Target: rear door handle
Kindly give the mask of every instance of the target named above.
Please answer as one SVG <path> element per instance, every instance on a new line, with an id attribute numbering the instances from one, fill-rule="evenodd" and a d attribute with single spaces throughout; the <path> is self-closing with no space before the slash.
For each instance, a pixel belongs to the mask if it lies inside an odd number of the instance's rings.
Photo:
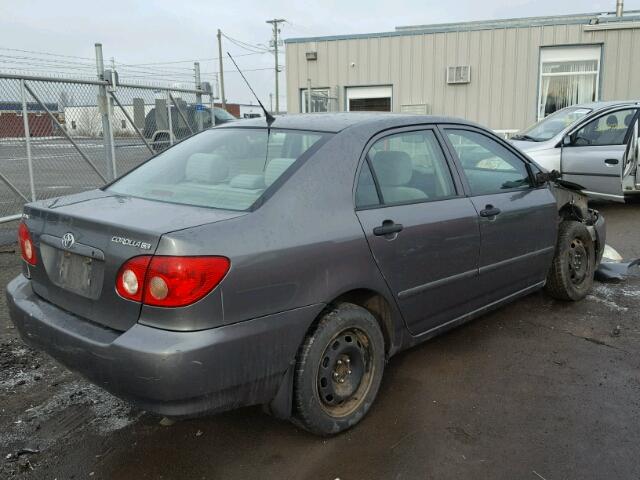
<path id="1" fill-rule="evenodd" d="M 481 210 L 478 214 L 482 217 L 494 217 L 500 214 L 501 210 L 498 208 L 494 207 L 491 205 L 486 205 L 485 209 Z"/>
<path id="2" fill-rule="evenodd" d="M 375 236 L 389 236 L 398 233 L 403 230 L 403 224 L 397 224 L 392 220 L 385 220 L 382 225 L 374 228 L 373 232 Z"/>
<path id="3" fill-rule="evenodd" d="M 617 159 L 606 159 L 604 162 L 605 164 L 613 166 L 613 165 L 617 165 L 619 162 L 619 160 Z"/>

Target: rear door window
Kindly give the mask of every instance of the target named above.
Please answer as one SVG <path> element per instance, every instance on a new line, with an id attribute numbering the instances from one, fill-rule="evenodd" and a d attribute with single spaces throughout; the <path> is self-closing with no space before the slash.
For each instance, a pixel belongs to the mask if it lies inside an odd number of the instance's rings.
<path id="1" fill-rule="evenodd" d="M 452 176 L 437 138 L 432 130 L 424 130 L 398 133 L 378 140 L 369 150 L 367 158 L 373 170 L 384 205 L 418 202 L 448 198 L 456 195 Z M 368 165 L 361 172 L 356 193 L 356 202 L 358 206 L 366 206 L 362 202 L 372 203 L 376 197 L 371 189 L 374 177 L 369 178 L 371 171 Z"/>
<path id="2" fill-rule="evenodd" d="M 273 130 L 268 134 L 266 129 L 221 128 L 205 131 L 186 140 L 165 151 L 123 177 L 108 187 L 108 191 L 119 194 L 175 203 L 234 210 L 247 210 L 302 156 L 328 134 L 313 132 Z"/>

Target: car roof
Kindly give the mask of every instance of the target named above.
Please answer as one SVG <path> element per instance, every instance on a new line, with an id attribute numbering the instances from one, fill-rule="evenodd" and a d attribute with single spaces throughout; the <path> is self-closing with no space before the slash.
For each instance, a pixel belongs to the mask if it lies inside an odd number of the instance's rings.
<path id="1" fill-rule="evenodd" d="M 339 132 L 347 128 L 357 126 L 370 127 L 377 126 L 381 129 L 405 126 L 417 124 L 444 123 L 452 123 L 478 126 L 470 122 L 457 118 L 423 115 L 386 113 L 382 112 L 344 112 L 340 113 L 325 113 L 297 114 L 277 116 L 271 126 L 275 128 L 317 131 L 335 133 Z M 237 121 L 232 124 L 225 124 L 215 128 L 262 127 L 267 127 L 264 117 L 255 118 Z"/>
<path id="2" fill-rule="evenodd" d="M 628 105 L 640 104 L 640 100 L 619 100 L 617 101 L 602 101 L 592 102 L 581 104 L 571 105 L 571 107 L 582 108 L 588 108 L 595 111 L 617 106 Z"/>

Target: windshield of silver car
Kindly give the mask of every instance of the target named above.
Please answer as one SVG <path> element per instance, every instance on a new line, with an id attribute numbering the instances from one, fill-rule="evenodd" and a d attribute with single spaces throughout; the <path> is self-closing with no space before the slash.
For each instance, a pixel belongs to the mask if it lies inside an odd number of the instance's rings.
<path id="1" fill-rule="evenodd" d="M 321 133 L 272 129 L 269 135 L 266 128 L 222 128 L 205 131 L 188 139 L 161 153 L 109 186 L 106 191 L 118 194 L 168 202 L 233 210 L 248 210 L 278 178 L 282 176 L 296 161 L 325 135 Z"/>
<path id="2" fill-rule="evenodd" d="M 518 134 L 512 137 L 512 139 L 539 142 L 545 141 L 554 137 L 567 127 L 573 124 L 586 115 L 591 112 L 591 109 L 579 107 L 569 107 L 558 111 L 540 121 Z"/>

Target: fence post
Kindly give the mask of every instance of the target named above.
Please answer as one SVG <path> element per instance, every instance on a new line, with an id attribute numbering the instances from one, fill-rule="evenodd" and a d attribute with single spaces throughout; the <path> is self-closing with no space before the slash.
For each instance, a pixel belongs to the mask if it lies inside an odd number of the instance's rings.
<path id="1" fill-rule="evenodd" d="M 116 168 L 114 142 L 112 129 L 110 101 L 107 94 L 107 89 L 106 85 L 98 85 L 98 105 L 102 120 L 103 134 L 103 139 L 105 151 L 107 178 L 111 180 L 115 179 L 116 175 Z M 102 45 L 96 42 L 95 47 L 97 74 L 99 80 L 105 80 L 104 75 L 104 63 L 102 51 Z"/>
<path id="2" fill-rule="evenodd" d="M 172 107 L 172 101 L 170 92 L 167 89 L 167 96 L 166 94 L 167 100 L 167 114 L 169 134 L 169 138 L 170 146 L 172 146 L 173 145 L 175 141 L 173 128 L 172 113 L 171 111 Z"/>
<path id="3" fill-rule="evenodd" d="M 202 102 L 202 93 L 196 93 L 196 105 L 195 110 L 197 131 L 199 132 L 203 130 L 203 116 L 204 114 Z M 195 86 L 196 90 L 201 91 L 200 62 L 194 62 L 195 82 Z"/>
<path id="4" fill-rule="evenodd" d="M 31 197 L 31 201 L 36 201 L 35 185 L 32 158 L 30 130 L 26 97 L 25 82 L 22 78 L 20 82 L 20 87 L 22 104 L 23 122 L 26 147 L 27 161 L 29 180 Z"/>

